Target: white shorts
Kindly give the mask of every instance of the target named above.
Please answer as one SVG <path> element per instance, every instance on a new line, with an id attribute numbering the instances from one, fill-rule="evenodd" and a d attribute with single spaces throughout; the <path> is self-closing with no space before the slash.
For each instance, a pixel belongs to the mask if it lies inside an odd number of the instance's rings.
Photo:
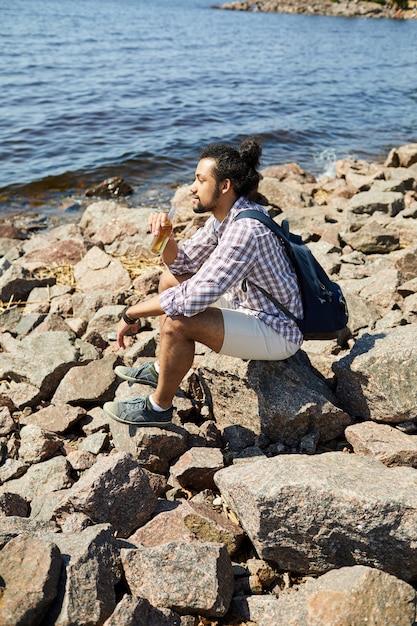
<path id="1" fill-rule="evenodd" d="M 219 299 L 215 304 L 221 309 L 224 323 L 224 341 L 219 353 L 237 358 L 253 360 L 283 360 L 292 356 L 299 350 L 300 346 L 286 339 L 275 330 L 253 315 L 233 309 L 227 308 L 228 302 L 227 296 Z"/>

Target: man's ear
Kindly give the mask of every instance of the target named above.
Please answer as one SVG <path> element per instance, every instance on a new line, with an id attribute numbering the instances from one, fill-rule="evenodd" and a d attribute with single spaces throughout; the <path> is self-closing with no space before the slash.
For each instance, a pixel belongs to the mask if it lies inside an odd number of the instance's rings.
<path id="1" fill-rule="evenodd" d="M 223 180 L 220 186 L 221 192 L 224 194 L 228 193 L 232 187 L 230 179 L 227 178 Z"/>

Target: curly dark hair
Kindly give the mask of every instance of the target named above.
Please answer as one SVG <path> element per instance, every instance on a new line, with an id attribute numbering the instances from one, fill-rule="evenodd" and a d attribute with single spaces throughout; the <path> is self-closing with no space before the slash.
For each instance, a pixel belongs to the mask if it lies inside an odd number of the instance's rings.
<path id="1" fill-rule="evenodd" d="M 213 168 L 213 173 L 218 184 L 225 179 L 230 179 L 233 188 L 237 196 L 248 196 L 257 190 L 260 179 L 260 175 L 257 169 L 259 166 L 260 159 L 262 152 L 262 147 L 255 138 L 251 137 L 242 141 L 238 149 L 227 143 L 213 143 L 208 145 L 201 154 L 200 159 L 209 158 L 214 160 L 215 164 Z"/>

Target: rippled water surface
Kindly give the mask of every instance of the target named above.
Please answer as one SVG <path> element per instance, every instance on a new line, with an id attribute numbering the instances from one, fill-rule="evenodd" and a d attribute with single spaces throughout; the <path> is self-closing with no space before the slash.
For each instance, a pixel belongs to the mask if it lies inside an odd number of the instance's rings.
<path id="1" fill-rule="evenodd" d="M 200 150 L 208 142 L 222 140 L 237 142 L 249 134 L 258 134 L 264 145 L 262 167 L 293 160 L 314 173 L 321 173 L 333 160 L 348 155 L 371 159 L 384 158 L 391 147 L 417 140 L 417 21 L 353 19 L 215 10 L 208 0 L 17 0 L 2 0 L 0 8 L 0 208 L 3 216 L 14 211 L 52 213 L 83 196 L 85 189 L 109 176 L 122 176 L 135 188 L 135 202 L 161 202 L 172 195 L 172 186 L 191 181 Z"/>

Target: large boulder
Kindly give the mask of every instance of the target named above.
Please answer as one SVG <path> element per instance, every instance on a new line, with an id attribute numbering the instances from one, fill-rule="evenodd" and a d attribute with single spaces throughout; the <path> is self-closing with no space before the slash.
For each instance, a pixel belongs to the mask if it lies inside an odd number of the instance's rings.
<path id="1" fill-rule="evenodd" d="M 248 465 L 227 467 L 216 473 L 214 479 L 229 507 L 233 510 L 252 542 L 259 557 L 275 564 L 282 570 L 308 574 L 319 574 L 337 568 L 359 564 L 380 569 L 407 581 L 413 580 L 417 575 L 417 547 L 415 541 L 415 526 L 417 522 L 417 471 L 407 467 L 388 468 L 377 460 L 339 452 L 330 452 L 319 455 L 282 455 L 270 459 L 255 461 Z"/>
<path id="2" fill-rule="evenodd" d="M 328 441 L 341 434 L 350 421 L 349 415 L 337 405 L 337 399 L 319 374 L 311 365 L 304 351 L 299 351 L 296 355 L 284 361 L 244 361 L 240 359 L 209 353 L 202 362 L 200 370 L 205 389 L 209 387 L 213 408 L 213 413 L 218 426 L 227 437 L 227 427 L 238 425 L 257 435 L 264 434 L 273 442 L 281 442 L 288 445 L 298 445 L 302 438 L 314 431 L 319 433 L 320 441 Z"/>

